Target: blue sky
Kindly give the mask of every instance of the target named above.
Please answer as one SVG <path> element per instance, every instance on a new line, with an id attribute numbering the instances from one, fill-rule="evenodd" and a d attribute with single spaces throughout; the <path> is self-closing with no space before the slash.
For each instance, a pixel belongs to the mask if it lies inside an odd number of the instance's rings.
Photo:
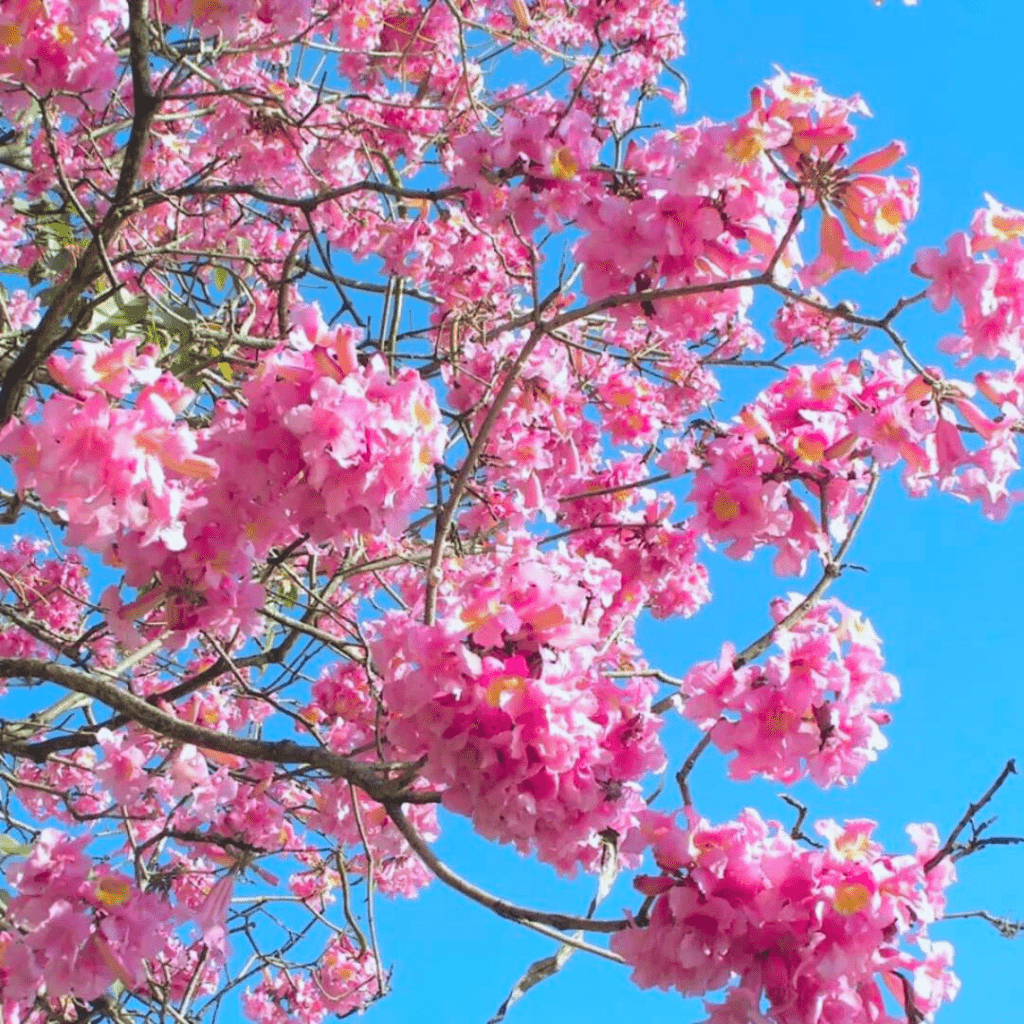
<path id="1" fill-rule="evenodd" d="M 922 172 L 922 206 L 906 252 L 866 280 L 846 274 L 827 289 L 830 299 L 853 298 L 868 310 L 880 310 L 921 284 L 906 273 L 916 247 L 939 244 L 965 226 L 987 191 L 1011 206 L 1024 207 L 1021 79 L 1013 42 L 1024 38 L 1024 6 L 1002 1 L 970 5 L 950 0 L 925 0 L 915 9 L 890 0 L 879 10 L 868 0 L 709 1 L 692 4 L 685 27 L 689 52 L 680 64 L 692 89 L 689 117 L 732 118 L 746 108 L 749 89 L 771 73 L 772 65 L 815 76 L 834 94 L 861 93 L 876 115 L 862 127 L 863 152 L 899 137 L 909 145 L 908 162 Z M 867 614 L 884 640 L 888 666 L 900 679 L 905 692 L 887 732 L 891 746 L 850 790 L 797 789 L 816 817 L 870 817 L 880 822 L 879 837 L 893 849 L 907 850 L 903 829 L 908 822 L 934 821 L 943 836 L 1014 754 L 1023 754 L 1020 643 L 1024 596 L 1024 513 L 1017 511 L 1004 523 L 988 523 L 976 508 L 943 496 L 910 502 L 896 480 L 886 480 L 850 557 L 870 571 L 847 574 L 832 593 Z M 380 1024 L 414 1021 L 485 1024 L 529 962 L 554 951 L 552 943 L 470 904 L 434 885 L 413 903 L 381 903 L 378 908 L 382 952 L 394 969 L 394 993 L 369 1013 Z M 709 558 L 716 600 L 693 621 L 646 624 L 642 633 L 652 662 L 673 673 L 716 653 L 724 639 L 743 645 L 764 630 L 769 599 L 808 582 L 775 579 L 765 559 L 737 564 Z M 561 974 L 532 991 L 509 1011 L 507 1021 L 534 1024 L 623 1017 L 655 1023 L 700 1020 L 700 1004 L 632 987 L 625 969 L 578 953 Z M 937 1018 L 943 1024 L 1012 1019 L 1013 1007 L 1024 1005 L 1024 938 L 1008 942 L 982 921 L 968 920 L 938 926 L 932 936 L 953 941 L 964 990 Z M 591 895 L 592 879 L 566 884 L 547 869 L 474 840 L 464 823 L 447 820 L 438 851 L 457 870 L 503 896 L 550 909 L 583 910 Z M 961 863 L 950 911 L 984 909 L 1001 916 L 1024 918 L 1024 847 L 986 850 Z M 701 762 L 692 782 L 701 812 L 718 820 L 748 805 L 788 821 L 791 811 L 778 801 L 779 786 L 727 783 L 721 759 L 712 753 Z M 994 805 L 1000 833 L 1024 834 L 1024 780 L 1010 781 Z M 954 325 L 917 309 L 903 321 L 916 352 L 931 359 L 934 343 Z M 679 723 L 667 735 L 679 759 L 696 735 Z M 634 902 L 628 889 L 616 889 L 605 905 L 609 915 Z"/>

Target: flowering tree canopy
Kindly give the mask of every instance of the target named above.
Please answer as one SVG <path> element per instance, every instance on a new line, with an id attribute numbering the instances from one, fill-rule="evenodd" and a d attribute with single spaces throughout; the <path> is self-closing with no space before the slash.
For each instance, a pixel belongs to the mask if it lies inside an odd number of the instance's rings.
<path id="1" fill-rule="evenodd" d="M 0 8 L 0 453 L 6 462 L 0 578 L 1 757 L 0 1018 L 7 1024 L 204 1022 L 229 1005 L 259 1024 L 313 1024 L 365 1008 L 390 987 L 373 919 L 374 896 L 408 898 L 437 883 L 564 944 L 627 965 L 636 983 L 704 998 L 710 1024 L 919 1024 L 957 993 L 950 943 L 931 936 L 960 858 L 998 841 L 975 818 L 1013 771 L 1012 760 L 949 832 L 911 823 L 906 847 L 885 850 L 866 819 L 786 827 L 750 808 L 729 822 L 707 821 L 688 779 L 709 745 L 723 751 L 731 779 L 848 786 L 880 752 L 898 688 L 870 622 L 831 594 L 882 474 L 898 474 L 911 496 L 946 491 L 999 520 L 1016 500 L 1017 434 L 1024 426 L 1024 214 L 994 200 L 940 246 L 919 250 L 905 294 L 868 316 L 835 293 L 845 271 L 865 272 L 900 251 L 918 206 L 918 179 L 898 140 L 871 152 L 857 141 L 866 103 L 780 69 L 729 122 L 684 121 L 682 6 L 669 0 L 365 0 L 4 0 Z M 691 617 L 712 599 L 706 550 L 746 560 L 767 548 L 781 589 L 763 624 L 675 678 L 647 661 L 635 638 L 639 616 Z M 619 872 L 633 876 L 634 901 L 602 917 L 519 906 L 459 875 L 432 849 L 448 814 L 564 875 L 592 871 L 602 898 Z M 899 322 L 905 308 L 926 303 L 961 320 L 931 355 L 910 349 Z M 760 390 L 735 402 L 724 378 L 737 366 L 757 368 Z M 694 735 L 683 751 L 662 740 L 671 715 Z"/>

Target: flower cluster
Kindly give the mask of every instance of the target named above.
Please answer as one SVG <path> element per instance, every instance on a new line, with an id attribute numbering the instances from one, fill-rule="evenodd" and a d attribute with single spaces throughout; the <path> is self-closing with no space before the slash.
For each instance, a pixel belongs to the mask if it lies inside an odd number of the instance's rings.
<path id="1" fill-rule="evenodd" d="M 1017 370 L 1024 366 L 1024 302 L 1019 284 L 1024 263 L 1024 213 L 1004 206 L 989 195 L 986 208 L 975 215 L 969 234 L 959 231 L 949 239 L 944 249 L 926 247 L 917 253 L 912 270 L 930 281 L 927 294 L 936 310 L 944 313 L 955 300 L 962 312 L 960 334 L 947 337 L 939 343 L 940 349 L 955 355 L 962 366 L 974 359 L 1008 359 Z"/>
<path id="2" fill-rule="evenodd" d="M 779 309 L 772 323 L 773 333 L 788 351 L 799 346 L 807 345 L 823 356 L 829 356 L 844 338 L 856 336 L 856 329 L 851 327 L 842 317 L 834 313 L 825 312 L 820 308 L 826 304 L 824 298 L 812 289 L 807 295 L 809 302 L 787 300 Z"/>
<path id="3" fill-rule="evenodd" d="M 832 538 L 843 539 L 850 521 L 861 509 L 872 471 L 902 465 L 904 482 L 912 495 L 923 496 L 933 487 L 981 504 L 986 516 L 1005 516 L 1012 498 L 1008 479 L 1019 466 L 1012 428 L 1016 415 L 1005 415 L 998 422 L 985 416 L 972 399 L 973 385 L 915 373 L 893 353 L 877 356 L 866 350 L 853 362 L 835 360 L 820 366 L 795 366 L 743 410 L 728 427 L 697 446 L 705 464 L 694 474 L 689 499 L 697 506 L 692 526 L 713 542 L 725 543 L 730 557 L 745 558 L 767 544 L 777 548 L 775 567 L 780 574 L 801 573 L 811 552 L 826 554 L 829 537 L 820 524 L 827 521 Z M 1001 403 L 1009 378 L 997 375 L 979 377 L 978 389 Z M 982 442 L 973 452 L 967 448 L 962 435 L 966 427 Z"/>
<path id="4" fill-rule="evenodd" d="M 698 535 L 689 525 L 672 522 L 675 502 L 670 494 L 657 494 L 653 488 L 639 486 L 648 472 L 638 459 L 624 459 L 610 470 L 593 475 L 577 496 L 570 496 L 562 503 L 560 520 L 574 531 L 568 545 L 576 554 L 605 561 L 619 574 L 620 585 L 614 598 L 616 607 L 629 608 L 646 607 L 655 617 L 664 618 L 674 615 L 693 616 L 710 598 L 707 569 L 698 561 Z"/>
<path id="5" fill-rule="evenodd" d="M 577 55 L 570 67 L 570 87 L 579 94 L 579 106 L 592 116 L 606 119 L 621 133 L 628 131 L 635 116 L 637 94 L 655 92 L 665 63 L 679 57 L 685 47 L 679 25 L 684 11 L 681 3 L 657 3 L 639 7 L 620 0 L 585 0 L 571 9 L 551 0 L 518 1 L 506 4 L 487 4 L 484 16 L 493 30 L 519 40 L 520 49 L 534 42 L 546 52 Z M 587 53 L 586 47 L 597 39 L 610 43 L 605 52 Z M 685 106 L 685 97 L 660 88 L 656 91 L 676 101 L 676 110 Z"/>
<path id="6" fill-rule="evenodd" d="M 74 838 L 51 828 L 43 831 L 25 859 L 8 868 L 7 879 L 16 892 L 8 903 L 0 936 L 0 985 L 4 998 L 30 1006 L 42 992 L 51 1000 L 72 994 L 86 1001 L 99 997 L 116 980 L 131 991 L 147 984 L 146 963 L 163 950 L 173 922 L 173 909 L 156 895 L 140 891 L 130 878 L 95 865 L 85 852 L 87 838 Z"/>
<path id="7" fill-rule="evenodd" d="M 89 594 L 86 569 L 81 560 L 71 552 L 58 558 L 45 558 L 51 549 L 45 542 L 22 537 L 15 539 L 9 547 L 0 549 L 0 592 L 6 599 L 5 604 L 25 622 L 27 627 L 12 625 L 0 629 L 0 653 L 6 657 L 47 657 L 50 649 L 41 637 L 74 638 L 79 634 Z"/>
<path id="8" fill-rule="evenodd" d="M 658 719 L 649 709 L 655 687 L 643 677 L 611 678 L 604 670 L 597 643 L 614 622 L 595 599 L 601 577 L 616 574 L 594 565 L 586 575 L 576 576 L 586 564 L 557 553 L 543 561 L 509 558 L 502 579 L 469 570 L 459 583 L 462 607 L 444 599 L 438 623 L 428 627 L 405 613 L 390 613 L 377 627 L 373 649 L 388 713 L 386 738 L 410 759 L 425 756 L 424 776 L 442 789 L 443 806 L 471 817 L 480 834 L 530 852 L 568 872 L 578 863 L 590 868 L 599 862 L 599 833 L 609 828 L 622 835 L 631 829 L 643 802 L 637 782 L 645 773 L 662 769 L 665 758 L 657 737 Z"/>
<path id="9" fill-rule="evenodd" d="M 764 87 L 754 90 L 752 109 L 732 140 L 733 152 L 748 161 L 767 149 L 777 152 L 802 190 L 804 205 L 816 204 L 821 208 L 820 255 L 799 275 L 805 285 L 819 285 L 847 268 L 865 272 L 877 262 L 898 252 L 905 240 L 906 223 L 917 214 L 919 181 L 915 170 L 905 180 L 879 174 L 901 159 L 906 149 L 898 141 L 848 163 L 849 144 L 857 137 L 851 118 L 871 113 L 859 95 L 846 100 L 828 95 L 813 79 L 779 72 Z M 852 249 L 846 231 L 880 252 Z"/>
<path id="10" fill-rule="evenodd" d="M 64 0 L 10 0 L 0 12 L 0 91 L 5 101 L 16 109 L 27 103 L 26 84 L 38 94 L 56 93 L 61 105 L 77 115 L 87 103 L 100 107 L 117 82 L 119 62 L 113 43 L 115 37 L 125 26 L 125 6 L 117 0 L 91 0 L 81 3 Z"/>
<path id="11" fill-rule="evenodd" d="M 717 662 L 700 662 L 688 672 L 680 692 L 682 714 L 708 732 L 718 749 L 734 755 L 729 767 L 731 777 L 746 780 L 757 774 L 789 784 L 809 774 L 819 786 L 851 783 L 887 743 L 879 728 L 890 720 L 880 706 L 892 703 L 900 696 L 897 680 L 884 670 L 879 639 L 868 622 L 836 600 L 818 604 L 790 627 L 777 626 L 772 639 L 778 651 L 762 665 L 734 665 L 735 649 L 727 644 Z M 778 623 L 795 608 L 798 598 L 774 602 L 772 613 Z"/>
<path id="12" fill-rule="evenodd" d="M 211 428 L 208 443 L 223 463 L 238 468 L 222 485 L 232 492 L 231 507 L 246 521 L 248 535 L 260 553 L 283 540 L 280 524 L 286 523 L 293 536 L 307 531 L 315 541 L 328 540 L 351 530 L 396 534 L 404 529 L 413 510 L 421 507 L 434 464 L 442 458 L 446 437 L 433 390 L 413 371 L 391 376 L 380 358 L 362 367 L 355 358 L 356 332 L 345 327 L 329 331 L 316 308 L 300 310 L 301 326 L 292 334 L 291 347 L 262 362 L 259 372 L 243 385 L 244 410 L 226 410 Z M 246 492 L 241 491 L 254 466 L 262 470 Z"/>
<path id="13" fill-rule="evenodd" d="M 310 796 L 315 809 L 302 815 L 305 824 L 355 852 L 346 857 L 346 871 L 358 877 L 369 873 L 367 852 L 372 859 L 373 884 L 384 894 L 412 897 L 430 881 L 431 876 L 379 803 L 339 779 L 321 782 Z M 336 663 L 328 667 L 312 685 L 312 703 L 302 711 L 302 719 L 317 731 L 331 749 L 346 755 L 372 761 L 382 754 L 398 762 L 403 752 L 394 748 L 386 737 L 387 715 L 381 695 L 372 688 L 365 669 L 354 664 Z M 432 843 L 440 833 L 435 805 L 409 805 L 406 814 L 424 839 Z M 315 885 L 314 876 L 325 876 L 323 864 L 313 861 L 310 873 L 300 876 L 298 887 Z"/>
<path id="14" fill-rule="evenodd" d="M 715 827 L 692 812 L 681 829 L 670 816 L 647 813 L 643 828 L 661 874 L 636 880 L 641 891 L 655 899 L 648 919 L 614 936 L 611 945 L 633 968 L 633 980 L 642 987 L 673 987 L 687 997 L 727 989 L 725 1004 L 707 1004 L 709 1024 L 733 1024 L 754 1020 L 767 1024 L 897 1024 L 927 1017 L 956 994 L 959 984 L 951 970 L 952 950 L 948 943 L 929 941 L 925 928 L 944 912 L 944 890 L 956 877 L 948 860 L 928 868 L 939 844 L 933 826 L 912 826 L 907 830 L 917 852 L 892 856 L 871 840 L 872 821 L 818 822 L 817 831 L 828 843 L 821 849 L 807 849 L 773 823 L 765 823 L 754 810 L 747 810 L 736 821 Z M 888 1011 L 884 991 L 894 995 L 899 1014 Z M 902 940 L 917 944 L 916 952 L 903 949 Z"/>
<path id="15" fill-rule="evenodd" d="M 123 342 L 114 346 L 81 342 L 76 358 L 51 360 L 53 376 L 82 397 L 55 395 L 44 404 L 39 420 L 12 421 L 0 442 L 4 454 L 12 456 L 20 487 L 63 509 L 68 517 L 68 541 L 102 552 L 110 563 L 126 568 L 125 583 L 142 590 L 157 576 L 161 583 L 127 605 L 112 587 L 103 598 L 113 630 L 127 643 L 135 643 L 131 618 L 148 617 L 162 604 L 164 625 L 178 631 L 243 621 L 252 632 L 254 611 L 262 602 L 262 589 L 249 581 L 251 565 L 274 547 L 306 534 L 314 543 L 342 537 L 352 531 L 399 533 L 422 502 L 435 463 L 442 457 L 446 436 L 433 391 L 412 371 L 392 377 L 379 359 L 364 367 L 356 359 L 354 333 L 342 328 L 329 333 L 317 309 L 298 310 L 299 324 L 289 341 L 242 386 L 243 407 L 221 405 L 208 428 L 200 433 L 179 418 L 194 396 L 175 378 L 154 368 L 151 352 Z M 138 389 L 130 409 L 111 405 Z"/>
<path id="16" fill-rule="evenodd" d="M 477 830 L 488 839 L 515 844 L 524 854 L 530 852 L 568 873 L 579 863 L 591 869 L 600 863 L 599 834 L 609 828 L 621 835 L 631 830 L 644 803 L 636 780 L 665 762 L 649 707 L 653 687 L 641 680 L 622 685 L 602 675 L 570 664 L 532 667 L 523 656 L 480 656 L 440 627 L 417 627 L 402 617 L 385 622 L 378 650 L 391 717 L 387 736 L 412 757 L 426 756 L 423 775 L 443 790 L 443 806 L 471 817 Z"/>
<path id="17" fill-rule="evenodd" d="M 11 891 L 0 900 L 0 1017 L 15 1024 L 72 1023 L 109 989 L 180 1016 L 218 1012 L 233 939 L 256 947 L 243 1010 L 258 1024 L 311 1024 L 361 1011 L 387 989 L 371 926 L 364 941 L 351 889 L 414 898 L 431 879 L 424 846 L 439 837 L 439 806 L 565 874 L 604 867 L 609 843 L 629 868 L 651 847 L 659 874 L 637 881 L 646 904 L 612 943 L 642 983 L 725 998 L 708 1009 L 713 1024 L 890 1024 L 924 1019 L 956 991 L 949 948 L 927 938 L 954 873 L 930 828 L 913 829 L 916 855 L 887 855 L 865 821 L 819 823 L 821 844 L 748 813 L 722 827 L 650 813 L 644 787 L 667 767 L 658 711 L 673 705 L 727 756 L 732 778 L 848 785 L 879 752 L 897 688 L 872 627 L 838 601 L 775 601 L 771 639 L 690 667 L 672 700 L 636 645 L 640 614 L 691 617 L 711 599 L 702 542 L 745 560 L 768 548 L 778 574 L 802 574 L 815 556 L 835 576 L 880 474 L 899 473 L 913 496 L 939 489 L 1002 517 L 1011 507 L 1024 396 L 1024 214 L 993 201 L 943 247 L 921 249 L 912 268 L 929 286 L 871 318 L 814 290 L 846 269 L 865 271 L 902 248 L 919 190 L 898 141 L 866 154 L 855 151 L 863 100 L 831 96 L 812 79 L 779 71 L 758 89 L 741 117 L 647 130 L 651 100 L 686 101 L 661 75 L 683 47 L 673 0 L 365 0 L 361 5 L 282 0 L 0 0 L 0 240 L 0 324 L 6 348 L 0 449 L 18 489 L 3 498 L 5 522 L 32 513 L 61 528 L 66 558 L 24 539 L 0 549 L 0 654 L 112 673 L 5 731 L 1 807 L 69 831 L 43 830 L 31 848 L 0 842 Z M 957 304 L 962 324 L 939 348 L 959 360 L 1002 360 L 962 382 L 919 360 L 893 324 L 926 295 L 940 314 Z M 716 413 L 732 365 L 774 371 L 733 418 Z M 493 67 L 535 68 L 556 54 L 560 70 L 546 86 L 511 81 Z M 769 356 L 754 302 L 764 292 L 783 297 Z M 84 549 L 121 577 L 94 602 Z M 14 662 L 19 698 L 61 673 Z M 275 949 L 265 885 L 290 902 Z M 308 302 L 308 287 L 328 287 L 335 321 Z M 874 332 L 892 352 L 847 348 Z"/>
<path id="18" fill-rule="evenodd" d="M 197 453 L 197 434 L 177 417 L 194 397 L 173 378 L 156 370 L 150 350 L 136 355 L 134 345 L 111 346 L 79 342 L 80 357 L 70 360 L 55 356 L 50 367 L 56 379 L 82 396 L 54 395 L 43 405 L 38 420 L 11 421 L 0 442 L 3 454 L 12 456 L 20 490 L 33 490 L 43 500 L 63 510 L 68 522 L 67 542 L 108 554 L 127 535 L 139 549 L 155 544 L 172 552 L 184 548 L 184 515 L 200 503 L 195 494 L 203 482 L 217 476 L 217 463 Z M 133 408 L 112 407 L 110 400 L 123 397 L 134 387 L 138 389 Z"/>
<path id="19" fill-rule="evenodd" d="M 381 995 L 379 969 L 373 954 L 364 949 L 360 950 L 344 935 L 330 940 L 315 966 L 310 972 L 266 970 L 257 986 L 243 994 L 243 1007 L 248 1017 L 257 1024 L 293 1024 L 296 1020 L 306 1024 L 318 1024 L 329 1016 L 343 1017 L 362 1009 Z"/>

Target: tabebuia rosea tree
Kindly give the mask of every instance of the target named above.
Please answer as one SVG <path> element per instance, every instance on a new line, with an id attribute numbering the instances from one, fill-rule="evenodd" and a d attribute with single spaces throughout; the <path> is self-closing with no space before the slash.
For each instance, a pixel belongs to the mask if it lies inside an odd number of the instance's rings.
<path id="1" fill-rule="evenodd" d="M 0 1018 L 7 1024 L 200 1022 L 240 1013 L 258 1024 L 313 1024 L 365 1008 L 388 992 L 388 961 L 373 924 L 373 896 L 408 898 L 439 882 L 558 941 L 628 966 L 636 982 L 703 998 L 711 1024 L 919 1024 L 957 992 L 950 944 L 932 935 L 959 857 L 991 841 L 973 818 L 1013 771 L 1012 761 L 949 834 L 914 823 L 905 848 L 884 850 L 867 818 L 788 828 L 749 808 L 732 821 L 708 821 L 688 780 L 709 745 L 724 753 L 731 779 L 846 786 L 879 754 L 898 689 L 872 625 L 831 593 L 882 474 L 899 475 L 912 495 L 948 491 L 998 520 L 1011 504 L 1024 402 L 1024 214 L 993 201 L 941 246 L 919 251 L 905 293 L 870 316 L 841 301 L 836 282 L 898 253 L 918 205 L 918 180 L 897 140 L 873 152 L 857 141 L 865 103 L 780 69 L 729 122 L 684 121 L 682 6 L 669 0 L 4 0 L 0 7 L 0 341 L 0 446 L 6 538 L 0 554 L 0 675 L 4 682 L 0 928 Z M 702 555 L 711 547 L 742 560 L 768 548 L 781 590 L 762 624 L 676 677 L 650 664 L 635 641 L 639 617 L 693 617 L 714 593 Z M 634 873 L 632 902 L 603 917 L 516 905 L 460 876 L 431 847 L 451 814 L 563 875 Z M 970 379 L 954 379 L 905 342 L 899 317 L 911 304 L 959 311 L 960 331 L 939 345 Z M 733 366 L 762 366 L 754 397 L 710 410 Z M 675 715 L 693 739 L 682 751 L 662 741 L 662 724 Z"/>

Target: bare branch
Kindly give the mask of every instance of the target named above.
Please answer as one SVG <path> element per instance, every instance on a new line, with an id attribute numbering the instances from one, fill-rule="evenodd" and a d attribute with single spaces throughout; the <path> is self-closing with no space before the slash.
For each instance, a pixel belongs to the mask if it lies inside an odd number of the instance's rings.
<path id="1" fill-rule="evenodd" d="M 815 587 L 781 620 L 737 655 L 733 661 L 733 669 L 738 669 L 761 655 L 771 645 L 777 632 L 791 628 L 804 618 L 813 608 L 842 572 L 844 559 L 858 532 L 877 488 L 879 476 L 877 470 L 873 469 L 868 487 L 861 508 L 854 519 L 845 538 L 834 553 L 824 564 L 822 575 Z"/>
<path id="2" fill-rule="evenodd" d="M 1009 777 L 1017 772 L 1015 761 L 1010 758 L 994 782 L 978 800 L 970 804 L 963 816 L 949 835 L 940 850 L 924 864 L 925 871 L 930 871 L 946 857 L 953 855 L 960 851 L 960 856 L 964 856 L 981 846 L 990 844 L 989 839 L 977 843 L 977 836 L 980 829 L 975 832 L 975 845 L 957 846 L 959 837 L 978 812 L 987 805 Z M 1011 840 L 1019 843 L 1024 840 Z"/>
<path id="3" fill-rule="evenodd" d="M 542 911 L 519 906 L 485 891 L 457 874 L 440 859 L 423 839 L 395 801 L 383 801 L 388 815 L 419 857 L 438 879 L 451 888 L 506 919 L 528 925 L 543 925 L 562 930 L 575 930 L 602 933 L 614 933 L 628 928 L 631 922 L 624 920 L 597 920 L 554 912 Z M 606 950 L 599 951 L 607 958 L 617 958 Z M 568 941 L 567 937 L 556 933 L 558 941 Z M 598 952 L 596 948 L 588 951 Z"/>
<path id="4" fill-rule="evenodd" d="M 693 805 L 688 783 L 688 778 L 699 758 L 712 742 L 713 726 L 703 736 L 690 753 L 676 775 L 676 780 L 680 790 L 684 806 L 689 807 Z"/>
<path id="5" fill-rule="evenodd" d="M 424 619 L 428 625 L 433 624 L 436 611 L 437 589 L 441 580 L 441 563 L 448 532 L 452 523 L 459 503 L 482 453 L 499 414 L 510 394 L 520 372 L 543 335 L 543 331 L 535 330 L 530 336 L 506 373 L 505 379 L 495 396 L 454 481 L 448 499 L 439 516 L 435 531 L 427 573 Z"/>
<path id="6" fill-rule="evenodd" d="M 48 681 L 72 691 L 90 696 L 157 734 L 184 743 L 252 760 L 285 765 L 304 765 L 322 770 L 332 776 L 346 779 L 380 802 L 395 798 L 403 785 L 365 762 L 356 761 L 323 748 L 299 744 L 288 740 L 259 740 L 215 731 L 178 718 L 156 707 L 106 679 L 63 666 L 32 659 L 0 659 L 0 678 L 28 678 Z M 23 744 L 13 741 L 0 727 L 0 750 L 23 757 Z M 402 798 L 408 802 L 415 802 L 416 796 Z"/>
<path id="7" fill-rule="evenodd" d="M 983 920 L 991 925 L 1005 938 L 1012 939 L 1017 937 L 1024 929 L 1024 922 L 1011 920 L 993 915 L 986 911 L 980 910 L 978 911 L 948 913 L 943 916 L 943 920 L 978 918 Z"/>

